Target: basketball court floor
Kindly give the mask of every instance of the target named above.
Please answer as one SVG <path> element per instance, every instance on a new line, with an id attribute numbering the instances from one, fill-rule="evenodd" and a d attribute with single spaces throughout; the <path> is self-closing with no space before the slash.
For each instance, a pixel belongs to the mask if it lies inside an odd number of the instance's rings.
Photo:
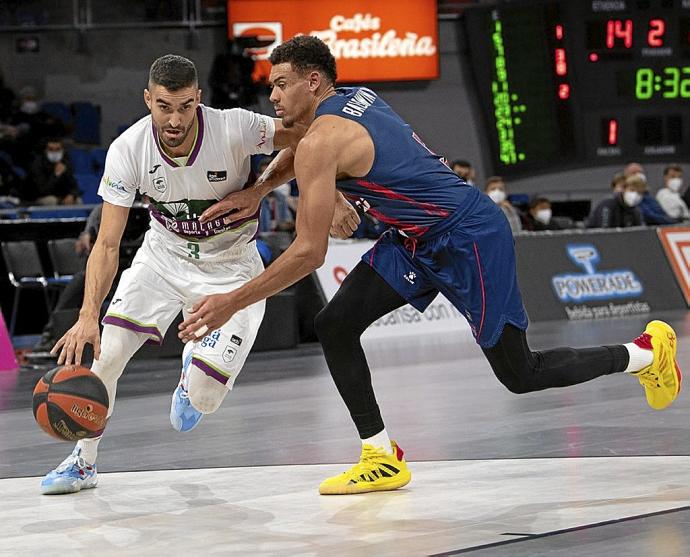
<path id="1" fill-rule="evenodd" d="M 72 445 L 52 440 L 34 424 L 30 406 L 32 386 L 45 369 L 0 376 L 0 555 L 151 555 L 368 556 L 409 555 L 536 556 L 540 555 L 635 556 L 690 556 L 690 396 L 683 392 L 670 408 L 659 413 L 648 408 L 636 378 L 622 375 L 601 378 L 584 385 L 514 396 L 498 383 L 476 345 L 456 336 L 424 336 L 372 343 L 367 346 L 380 405 L 389 431 L 405 451 L 414 478 L 406 488 L 393 492 L 346 496 L 320 496 L 317 491 L 321 479 L 343 471 L 358 459 L 360 447 L 356 432 L 330 378 L 318 344 L 291 351 L 253 354 L 222 408 L 187 435 L 174 432 L 168 422 L 170 395 L 178 380 L 178 360 L 134 360 L 121 380 L 115 412 L 99 450 L 99 488 L 67 496 L 40 496 L 39 479 L 70 452 Z M 562 345 L 581 346 L 627 342 L 644 328 L 646 318 L 572 323 L 539 323 L 531 326 L 529 336 L 533 349 Z M 654 316 L 668 320 L 678 330 L 680 366 L 690 369 L 690 316 L 683 312 Z"/>

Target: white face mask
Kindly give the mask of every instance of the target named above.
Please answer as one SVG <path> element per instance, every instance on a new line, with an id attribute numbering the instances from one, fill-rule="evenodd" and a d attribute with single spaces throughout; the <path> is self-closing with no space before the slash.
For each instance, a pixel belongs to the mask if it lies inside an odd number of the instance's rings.
<path id="1" fill-rule="evenodd" d="M 46 154 L 47 159 L 52 163 L 56 163 L 61 161 L 63 157 L 64 153 L 61 149 L 60 151 L 47 151 Z"/>
<path id="2" fill-rule="evenodd" d="M 39 104 L 35 101 L 23 101 L 20 107 L 21 111 L 27 114 L 33 114 L 37 113 L 39 109 Z"/>
<path id="3" fill-rule="evenodd" d="M 506 198 L 506 194 L 504 190 L 498 189 L 493 189 L 488 192 L 487 195 L 491 198 L 494 203 L 499 204 L 505 200 Z"/>
<path id="4" fill-rule="evenodd" d="M 633 207 L 639 204 L 642 198 L 642 196 L 639 192 L 635 191 L 625 191 L 623 194 L 624 203 L 630 207 Z"/>
<path id="5" fill-rule="evenodd" d="M 552 209 L 542 209 L 537 211 L 534 217 L 538 221 L 545 225 L 548 225 L 552 217 Z"/>
<path id="6" fill-rule="evenodd" d="M 671 178 L 667 181 L 667 185 L 670 190 L 674 192 L 679 192 L 683 185 L 683 179 L 679 177 L 673 177 L 675 178 Z"/>

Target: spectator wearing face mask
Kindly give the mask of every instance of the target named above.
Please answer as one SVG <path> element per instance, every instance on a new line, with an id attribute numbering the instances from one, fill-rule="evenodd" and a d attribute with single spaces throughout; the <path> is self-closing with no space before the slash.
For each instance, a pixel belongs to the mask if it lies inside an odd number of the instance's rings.
<path id="1" fill-rule="evenodd" d="M 520 213 L 507 199 L 507 192 L 505 183 L 502 177 L 498 176 L 493 176 L 488 178 L 485 184 L 485 193 L 501 208 L 509 222 L 512 233 L 514 234 L 522 230 L 522 226 Z"/>
<path id="2" fill-rule="evenodd" d="M 641 180 L 644 185 L 644 189 L 642 192 L 642 198 L 639 204 L 639 208 L 643 216 L 644 222 L 649 225 L 658 225 L 673 224 L 677 222 L 677 219 L 673 218 L 668 214 L 664 210 L 654 197 L 649 192 L 647 186 L 647 179 L 642 166 L 639 163 L 633 162 L 626 165 L 623 172 L 627 179 L 633 176 L 637 176 Z"/>
<path id="3" fill-rule="evenodd" d="M 626 179 L 624 190 L 618 193 L 614 193 L 612 197 L 605 199 L 596 206 L 589 218 L 587 226 L 591 228 L 610 228 L 640 226 L 644 223 L 641 211 L 638 207 L 642 199 L 643 193 L 646 189 L 646 182 L 637 173 Z"/>
<path id="4" fill-rule="evenodd" d="M 673 163 L 665 168 L 663 174 L 664 185 L 657 193 L 656 198 L 662 208 L 670 217 L 675 218 L 677 221 L 690 220 L 690 212 L 686 203 L 681 196 L 681 192 L 683 187 L 683 172 L 681 166 Z"/>
<path id="5" fill-rule="evenodd" d="M 475 171 L 471 163 L 465 160 L 458 159 L 453 161 L 451 165 L 451 169 L 459 176 L 465 180 L 468 185 L 475 186 Z"/>
<path id="6" fill-rule="evenodd" d="M 80 191 L 66 156 L 61 139 L 51 138 L 46 142 L 44 152 L 38 155 L 32 164 L 29 174 L 29 181 L 34 188 L 32 194 L 27 197 L 39 205 L 66 205 L 78 203 Z"/>
<path id="7" fill-rule="evenodd" d="M 530 202 L 528 211 L 523 220 L 523 230 L 534 231 L 559 230 L 562 228 L 552 218 L 552 213 L 551 202 L 546 197 L 535 197 Z"/>

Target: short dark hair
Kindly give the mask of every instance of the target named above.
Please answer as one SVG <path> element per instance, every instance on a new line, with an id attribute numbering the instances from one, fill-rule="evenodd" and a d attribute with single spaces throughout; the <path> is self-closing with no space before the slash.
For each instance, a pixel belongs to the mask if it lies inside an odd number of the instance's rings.
<path id="1" fill-rule="evenodd" d="M 665 177 L 671 171 L 675 171 L 681 173 L 683 173 L 682 167 L 678 164 L 675 163 L 667 165 L 664 169 L 663 174 Z"/>
<path id="2" fill-rule="evenodd" d="M 453 160 L 451 164 L 451 168 L 455 167 L 456 166 L 460 166 L 470 168 L 472 167 L 472 165 L 469 161 L 460 159 L 455 159 L 457 160 Z"/>
<path id="3" fill-rule="evenodd" d="M 505 185 L 504 179 L 500 176 L 494 175 L 496 176 L 490 176 L 490 177 L 486 179 L 485 186 L 485 190 L 489 188 L 488 187 L 494 183 L 502 182 Z"/>
<path id="4" fill-rule="evenodd" d="M 275 48 L 270 55 L 270 62 L 274 65 L 285 63 L 290 63 L 295 70 L 301 73 L 316 70 L 322 72 L 334 85 L 337 79 L 336 61 L 327 45 L 320 39 L 313 36 L 301 35 L 294 37 Z"/>
<path id="5" fill-rule="evenodd" d="M 186 87 L 198 84 L 198 79 L 196 67 L 192 61 L 179 55 L 167 54 L 155 60 L 151 66 L 149 76 L 149 84 L 155 84 L 160 85 L 171 91 L 176 91 Z"/>
<path id="6" fill-rule="evenodd" d="M 531 199 L 529 203 L 529 209 L 533 209 L 539 205 L 545 203 L 549 203 L 547 204 L 551 205 L 551 201 L 548 198 L 540 196 L 536 196 Z"/>

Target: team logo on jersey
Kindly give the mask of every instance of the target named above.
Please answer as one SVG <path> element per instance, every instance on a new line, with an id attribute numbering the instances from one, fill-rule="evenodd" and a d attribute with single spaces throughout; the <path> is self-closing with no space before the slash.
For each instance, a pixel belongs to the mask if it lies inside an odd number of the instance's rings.
<path id="1" fill-rule="evenodd" d="M 167 186 L 167 182 L 165 178 L 161 176 L 156 178 L 152 181 L 154 189 L 159 192 L 163 193 L 166 190 Z"/>
<path id="2" fill-rule="evenodd" d="M 227 345 L 224 350 L 223 354 L 222 355 L 222 359 L 227 363 L 229 363 L 234 360 L 235 356 L 236 356 L 237 350 L 229 345 Z"/>
<path id="3" fill-rule="evenodd" d="M 166 203 L 161 206 L 168 212 L 170 216 L 176 219 L 184 220 L 190 218 L 190 208 L 188 203 L 182 202 L 176 202 L 172 203 Z"/>
<path id="4" fill-rule="evenodd" d="M 207 177 L 209 182 L 218 182 L 227 180 L 227 171 L 223 170 L 216 171 L 207 171 Z"/>

